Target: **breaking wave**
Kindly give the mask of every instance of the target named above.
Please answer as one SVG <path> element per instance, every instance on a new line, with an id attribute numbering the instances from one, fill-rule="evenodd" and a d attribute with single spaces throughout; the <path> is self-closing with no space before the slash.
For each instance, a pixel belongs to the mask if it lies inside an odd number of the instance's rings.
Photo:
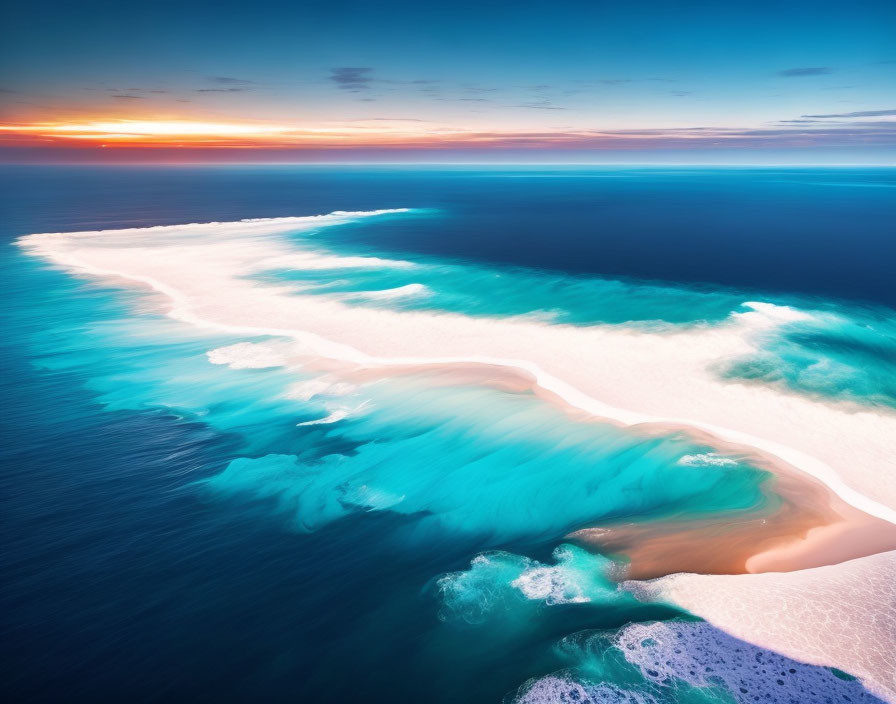
<path id="1" fill-rule="evenodd" d="M 500 610 L 509 611 L 524 608 L 530 603 L 552 606 L 564 604 L 609 603 L 624 597 L 607 576 L 613 567 L 613 561 L 571 545 L 561 545 L 552 554 L 555 565 L 545 564 L 527 557 L 499 551 L 484 553 L 473 558 L 469 570 L 448 574 L 438 579 L 437 586 L 443 605 L 439 616 L 445 620 L 458 620 L 473 624 L 482 623 Z"/>

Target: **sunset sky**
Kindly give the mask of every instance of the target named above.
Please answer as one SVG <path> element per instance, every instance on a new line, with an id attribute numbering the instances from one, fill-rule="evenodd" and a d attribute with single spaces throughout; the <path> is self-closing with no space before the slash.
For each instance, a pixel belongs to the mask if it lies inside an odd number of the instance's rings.
<path id="1" fill-rule="evenodd" d="M 480 2 L 468 5 L 397 2 L 224 2 L 154 3 L 58 2 L 15 4 L 5 12 L 0 83 L 0 158 L 4 161 L 527 161 L 799 163 L 896 163 L 896 2 L 657 2 Z"/>

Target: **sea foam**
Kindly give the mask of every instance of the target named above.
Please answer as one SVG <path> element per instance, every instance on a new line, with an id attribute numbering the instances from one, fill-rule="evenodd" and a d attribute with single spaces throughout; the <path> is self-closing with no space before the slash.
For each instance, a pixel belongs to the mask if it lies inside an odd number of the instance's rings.
<path id="1" fill-rule="evenodd" d="M 807 663 L 838 667 L 860 677 L 871 692 L 890 701 L 896 701 L 896 552 L 888 552 L 829 566 L 792 572 L 743 575 L 673 575 L 650 582 L 627 582 L 624 586 L 641 598 L 675 603 L 716 625 L 732 635 Z"/>
<path id="2" fill-rule="evenodd" d="M 461 620 L 471 623 L 481 623 L 498 612 L 503 616 L 528 604 L 553 606 L 568 604 L 608 603 L 626 598 L 607 577 L 613 565 L 612 561 L 571 545 L 562 545 L 555 550 L 552 556 L 556 564 L 545 564 L 527 557 L 502 551 L 494 551 L 480 554 L 473 558 L 469 570 L 447 574 L 436 582 L 444 605 L 439 615 L 445 620 Z"/>
<path id="3" fill-rule="evenodd" d="M 530 681 L 523 686 L 516 699 L 519 704 L 545 704 L 557 702 L 615 702 L 632 704 L 687 701 L 733 701 L 739 704 L 774 702 L 782 704 L 832 704 L 836 702 L 880 702 L 878 698 L 866 691 L 856 679 L 839 676 L 826 668 L 805 664 L 736 639 L 704 622 L 667 621 L 629 624 L 616 631 L 587 631 L 567 636 L 556 647 L 558 654 L 573 666 L 569 669 Z"/>
<path id="4" fill-rule="evenodd" d="M 682 456 L 678 461 L 678 464 L 686 466 L 737 466 L 737 461 L 731 458 L 723 457 L 715 453 L 701 453 L 699 454 L 690 454 Z"/>
<path id="5" fill-rule="evenodd" d="M 210 350 L 206 354 L 210 363 L 218 365 L 225 365 L 233 369 L 262 369 L 285 366 L 286 362 L 283 355 L 271 346 L 259 343 L 242 342 Z"/>
<path id="6" fill-rule="evenodd" d="M 389 289 L 379 290 L 361 291 L 356 293 L 349 297 L 355 296 L 375 300 L 384 300 L 397 299 L 427 295 L 428 291 L 426 286 L 420 283 L 413 283 Z"/>

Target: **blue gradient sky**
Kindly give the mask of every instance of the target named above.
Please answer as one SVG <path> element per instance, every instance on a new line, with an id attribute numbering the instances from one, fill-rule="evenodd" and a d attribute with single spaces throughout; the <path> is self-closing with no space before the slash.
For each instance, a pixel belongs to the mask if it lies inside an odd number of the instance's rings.
<path id="1" fill-rule="evenodd" d="M 554 160 L 626 160 L 637 152 L 639 161 L 679 152 L 714 161 L 733 151 L 748 162 L 780 159 L 896 163 L 896 1 L 744 3 L 481 2 L 467 6 L 398 2 L 262 2 L 246 7 L 239 3 L 20 3 L 8 10 L 2 39 L 1 117 L 4 158 L 40 159 L 73 151 L 100 154 L 99 144 L 15 129 L 19 126 L 123 120 L 182 120 L 235 124 L 274 124 L 289 131 L 272 138 L 242 138 L 200 145 L 184 137 L 177 148 L 240 159 L 288 158 L 333 160 L 397 155 L 410 158 L 526 155 Z M 108 143 L 122 155 L 147 145 L 137 136 L 126 144 Z M 170 152 L 170 145 L 153 144 L 154 153 Z"/>

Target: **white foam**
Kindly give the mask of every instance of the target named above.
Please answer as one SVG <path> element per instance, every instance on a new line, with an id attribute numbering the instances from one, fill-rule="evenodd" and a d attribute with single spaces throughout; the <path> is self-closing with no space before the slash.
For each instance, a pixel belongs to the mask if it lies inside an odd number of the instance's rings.
<path id="1" fill-rule="evenodd" d="M 722 699 L 740 704 L 783 702 L 790 704 L 829 704 L 835 701 L 880 704 L 880 700 L 865 690 L 859 682 L 839 677 L 826 668 L 801 663 L 736 639 L 704 622 L 667 621 L 629 624 L 616 631 L 584 631 L 562 638 L 555 652 L 572 662 L 573 668 L 527 682 L 520 690 L 516 702 L 615 702 L 631 704 L 645 702 L 715 701 Z M 607 688 L 607 682 L 625 682 L 628 689 L 622 690 L 613 685 Z M 708 689 L 714 690 L 714 695 L 697 693 Z M 628 666 L 621 664 L 619 654 Z"/>
<path id="2" fill-rule="evenodd" d="M 315 271 L 322 270 L 361 269 L 377 269 L 381 268 L 398 269 L 411 268 L 416 265 L 408 261 L 371 257 L 353 256 L 349 257 L 337 256 L 309 250 L 302 252 L 271 256 L 260 260 L 255 264 L 255 268 L 260 271 L 285 270 Z M 413 284 L 410 286 L 420 286 L 420 284 Z"/>
<path id="3" fill-rule="evenodd" d="M 590 704 L 661 704 L 658 700 L 649 694 L 622 688 L 606 681 L 598 684 L 578 682 L 572 677 L 555 674 L 536 679 L 527 683 L 521 688 L 521 692 L 514 701 L 517 704 L 565 704 L 569 703 Z"/>
<path id="4" fill-rule="evenodd" d="M 342 224 L 369 217 L 412 212 L 410 208 L 398 208 L 367 211 L 334 211 L 330 213 L 317 215 L 271 218 L 250 218 L 237 221 L 193 223 L 107 230 L 47 233 L 19 237 L 18 242 L 24 246 L 31 246 L 52 239 L 63 241 L 87 239 L 95 237 L 108 238 L 112 236 L 128 237 L 133 235 L 146 236 L 158 242 L 166 235 L 172 235 L 180 239 L 184 234 L 193 235 L 210 235 L 236 237 L 258 234 L 265 235 L 284 232 L 310 230 L 320 226 L 328 226 Z"/>
<path id="5" fill-rule="evenodd" d="M 357 506 L 365 508 L 369 511 L 385 510 L 393 507 L 405 500 L 406 494 L 398 495 L 391 492 L 374 487 L 365 484 L 348 489 L 341 498 L 342 501 Z"/>
<path id="6" fill-rule="evenodd" d="M 812 320 L 816 315 L 789 306 L 779 305 L 766 302 L 759 302 L 749 301 L 742 303 L 743 308 L 748 308 L 748 312 L 736 312 L 731 315 L 741 322 L 757 327 L 775 327 L 783 323 L 798 322 Z"/>
<path id="7" fill-rule="evenodd" d="M 695 687 L 717 687 L 721 684 L 738 704 L 752 704 L 756 702 L 824 702 L 826 697 L 839 701 L 870 702 L 878 700 L 865 692 L 858 682 L 842 680 L 826 669 L 803 664 L 747 644 L 732 637 L 704 622 L 655 622 L 629 624 L 616 635 L 616 646 L 628 662 L 638 667 L 644 678 L 663 689 L 671 681 L 679 680 Z"/>
<path id="8" fill-rule="evenodd" d="M 416 297 L 429 294 L 429 289 L 423 284 L 417 282 L 402 286 L 388 289 L 355 292 L 351 296 L 376 300 L 387 300 L 411 297 Z"/>
<path id="9" fill-rule="evenodd" d="M 359 413 L 369 407 L 369 402 L 366 401 L 354 407 L 341 406 L 328 408 L 329 414 L 323 418 L 297 423 L 297 426 L 303 426 L 324 425 L 336 423 L 348 417 Z"/>
<path id="10" fill-rule="evenodd" d="M 549 605 L 576 603 L 586 603 L 591 600 L 583 593 L 581 586 L 568 578 L 562 567 L 554 566 L 536 566 L 526 570 L 516 579 L 511 582 L 511 586 L 519 590 L 527 599 L 542 601 Z"/>
<path id="11" fill-rule="evenodd" d="M 549 606 L 590 603 L 609 603 L 627 596 L 605 577 L 611 563 L 608 559 L 587 552 L 577 546 L 561 545 L 553 553 L 554 565 L 546 564 L 524 556 L 502 551 L 493 551 L 479 554 L 472 559 L 469 570 L 446 574 L 438 580 L 437 585 L 443 600 L 443 608 L 439 617 L 446 619 L 461 619 L 470 623 L 481 623 L 495 613 L 521 607 L 531 608 L 543 605 Z"/>
<path id="12" fill-rule="evenodd" d="M 589 554 L 580 548 L 563 545 L 555 549 L 552 556 L 557 565 L 546 565 L 536 561 L 528 560 L 526 568 L 509 584 L 530 600 L 543 602 L 547 605 L 554 605 L 592 602 L 596 597 L 602 601 L 611 600 L 617 595 L 613 588 L 605 583 L 608 564 L 604 558 Z"/>
<path id="13" fill-rule="evenodd" d="M 308 401 L 319 396 L 344 396 L 356 390 L 357 386 L 347 383 L 330 381 L 323 378 L 318 378 L 296 383 L 289 386 L 283 397 L 301 401 Z"/>
<path id="14" fill-rule="evenodd" d="M 684 455 L 678 460 L 677 464 L 685 466 L 701 467 L 712 466 L 737 466 L 738 462 L 732 459 L 720 456 L 714 453 L 699 453 Z"/>
<path id="15" fill-rule="evenodd" d="M 296 426 L 304 426 L 323 425 L 335 423 L 346 418 L 350 415 L 350 410 L 344 408 L 333 411 L 323 418 L 297 423 Z"/>
<path id="16" fill-rule="evenodd" d="M 242 342 L 231 345 L 214 349 L 205 353 L 210 363 L 218 365 L 225 365 L 233 369 L 261 369 L 285 366 L 286 360 L 282 354 L 268 345 L 257 343 Z"/>

